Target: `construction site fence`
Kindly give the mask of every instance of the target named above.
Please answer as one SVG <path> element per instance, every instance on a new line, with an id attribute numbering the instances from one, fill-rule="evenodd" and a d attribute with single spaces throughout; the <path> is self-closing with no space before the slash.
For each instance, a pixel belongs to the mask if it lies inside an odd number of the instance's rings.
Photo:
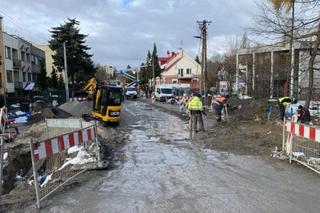
<path id="1" fill-rule="evenodd" d="M 97 123 L 87 122 L 77 119 L 46 119 L 46 127 L 49 134 L 50 128 L 54 129 L 65 128 L 73 128 L 74 130 L 45 139 L 33 138 L 30 141 L 31 158 L 32 162 L 33 176 L 27 181 L 34 184 L 37 203 L 37 207 L 41 208 L 41 202 L 53 193 L 60 189 L 67 183 L 90 168 L 94 168 L 97 163 L 101 160 L 100 153 L 100 146 L 97 135 Z"/>
<path id="2" fill-rule="evenodd" d="M 4 149 L 5 133 L 6 126 L 7 114 L 7 108 L 3 107 L 0 110 L 0 200 L 1 202 L 1 198 L 3 189 L 3 176 L 4 158 Z"/>
<path id="3" fill-rule="evenodd" d="M 283 153 L 289 157 L 289 162 L 295 161 L 319 174 L 320 174 L 320 127 L 311 126 L 303 124 L 296 123 L 289 121 L 284 121 L 283 128 L 283 148 L 282 146 Z"/>

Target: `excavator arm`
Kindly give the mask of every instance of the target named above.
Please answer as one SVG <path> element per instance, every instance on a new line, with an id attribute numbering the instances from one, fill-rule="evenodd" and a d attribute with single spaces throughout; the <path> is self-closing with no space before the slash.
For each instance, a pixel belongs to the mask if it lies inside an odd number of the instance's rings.
<path id="1" fill-rule="evenodd" d="M 82 90 L 84 91 L 88 91 L 88 97 L 91 98 L 92 98 L 94 93 L 96 92 L 97 86 L 96 78 L 94 77 L 93 77 L 90 79 L 89 80 L 83 88 Z"/>
<path id="2" fill-rule="evenodd" d="M 97 86 L 96 79 L 95 77 L 92 77 L 83 88 L 83 91 L 86 91 L 90 89 L 91 87 L 93 90 L 97 90 L 96 89 Z"/>

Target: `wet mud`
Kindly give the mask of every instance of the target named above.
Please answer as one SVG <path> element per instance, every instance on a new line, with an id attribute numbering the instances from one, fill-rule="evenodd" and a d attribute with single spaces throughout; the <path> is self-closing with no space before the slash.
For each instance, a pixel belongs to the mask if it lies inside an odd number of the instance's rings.
<path id="1" fill-rule="evenodd" d="M 319 212 L 320 205 L 318 201 L 319 188 L 320 180 L 317 175 L 301 167 L 288 165 L 288 163 L 269 158 L 262 154 L 255 154 L 259 147 L 268 147 L 264 142 L 251 146 L 247 138 L 255 140 L 255 133 L 235 134 L 232 128 L 224 128 L 226 132 L 222 133 L 212 126 L 206 133 L 200 133 L 196 135 L 190 135 L 186 120 L 163 111 L 146 103 L 131 101 L 127 101 L 124 106 L 122 121 L 120 127 L 114 128 L 105 143 L 114 138 L 105 150 L 114 159 L 113 167 L 105 171 L 94 171 L 86 175 L 86 179 L 91 180 L 82 182 L 77 186 L 50 197 L 45 203 L 41 212 L 160 212 L 288 212 Z M 33 212 L 35 209 L 29 208 L 26 212 Z M 120 145 L 116 146 L 119 140 Z"/>

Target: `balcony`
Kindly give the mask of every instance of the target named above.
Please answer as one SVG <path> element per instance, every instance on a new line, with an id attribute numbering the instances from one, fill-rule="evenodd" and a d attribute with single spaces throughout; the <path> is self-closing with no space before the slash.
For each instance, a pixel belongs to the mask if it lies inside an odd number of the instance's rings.
<path id="1" fill-rule="evenodd" d="M 21 67 L 21 61 L 17 59 L 13 59 L 13 68 L 16 69 L 20 69 Z"/>
<path id="2" fill-rule="evenodd" d="M 183 75 L 179 74 L 178 75 L 178 79 L 191 79 L 195 77 L 193 74 L 181 74 Z"/>

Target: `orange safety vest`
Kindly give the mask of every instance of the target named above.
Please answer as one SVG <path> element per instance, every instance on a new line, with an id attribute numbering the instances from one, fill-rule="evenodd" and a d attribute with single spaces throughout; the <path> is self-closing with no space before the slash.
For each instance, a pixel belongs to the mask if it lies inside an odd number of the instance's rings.
<path id="1" fill-rule="evenodd" d="M 224 104 L 226 100 L 227 99 L 223 96 L 222 96 L 215 98 L 213 102 L 213 104 Z"/>

